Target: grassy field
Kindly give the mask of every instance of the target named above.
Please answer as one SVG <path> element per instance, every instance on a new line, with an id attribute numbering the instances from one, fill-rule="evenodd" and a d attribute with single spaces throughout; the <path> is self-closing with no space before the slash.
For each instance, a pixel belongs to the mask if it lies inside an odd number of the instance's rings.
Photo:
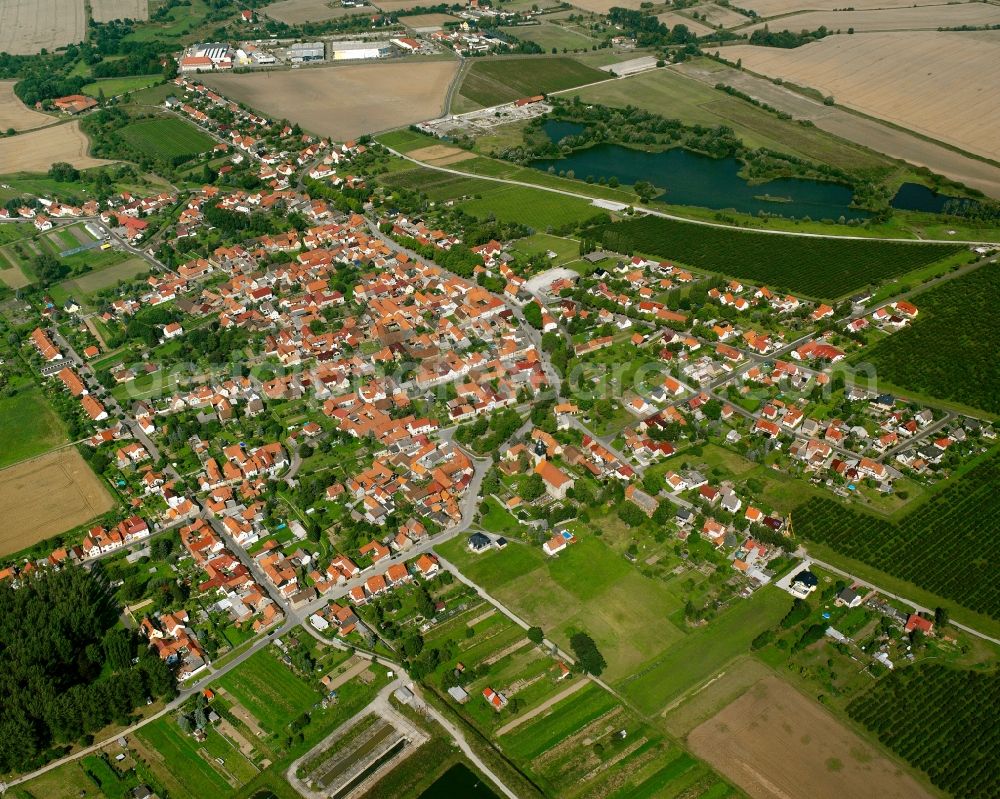
<path id="1" fill-rule="evenodd" d="M 672 700 L 725 667 L 728 662 L 748 651 L 750 643 L 757 635 L 775 624 L 791 607 L 792 597 L 778 589 L 769 587 L 759 590 L 750 600 L 740 601 L 705 627 L 691 633 L 652 666 L 620 682 L 619 686 L 626 696 L 645 712 L 653 714 L 661 710 Z"/>
<path id="2" fill-rule="evenodd" d="M 422 167 L 412 169 L 394 172 L 380 178 L 380 182 L 391 188 L 403 188 L 420 191 L 436 202 L 460 200 L 459 207 L 471 215 L 484 218 L 491 215 L 498 220 L 519 222 L 540 231 L 581 222 L 597 215 L 600 211 L 585 200 L 563 196 L 541 190 L 460 176 Z M 401 137 L 402 146 L 407 146 L 412 140 Z"/>
<path id="3" fill-rule="evenodd" d="M 660 583 L 642 575 L 600 540 L 585 536 L 554 559 L 546 557 L 540 548 L 514 543 L 503 550 L 474 555 L 457 539 L 442 546 L 442 553 L 457 564 L 461 570 L 525 619 L 542 627 L 546 634 L 566 648 L 572 633 L 583 630 L 593 637 L 608 663 L 606 677 L 613 681 L 632 673 L 643 664 L 658 658 L 685 635 L 666 618 L 683 604 Z"/>
<path id="4" fill-rule="evenodd" d="M 522 40 L 534 42 L 548 52 L 554 48 L 558 51 L 565 49 L 571 50 L 580 48 L 589 50 L 596 41 L 591 37 L 561 25 L 544 22 L 538 25 L 501 27 L 502 31 Z"/>
<path id="5" fill-rule="evenodd" d="M 580 222 L 597 215 L 600 211 L 586 201 L 519 186 L 492 184 L 494 188 L 480 198 L 463 202 L 460 207 L 471 215 L 484 218 L 492 214 L 497 220 L 523 223 L 538 231 Z"/>
<path id="6" fill-rule="evenodd" d="M 467 99 L 486 107 L 513 101 L 525 97 L 566 89 L 610 78 L 608 74 L 566 57 L 528 58 L 474 61 L 461 84 L 460 94 Z"/>
<path id="7" fill-rule="evenodd" d="M 177 118 L 157 118 L 140 120 L 129 124 L 121 130 L 121 135 L 132 147 L 149 156 L 168 160 L 193 156 L 211 149 L 214 143 L 212 139 L 189 124 Z"/>
<path id="8" fill-rule="evenodd" d="M 764 234 L 717 227 L 708 227 L 656 217 L 644 218 L 606 225 L 595 230 L 607 248 L 625 253 L 638 252 L 674 259 L 701 269 L 760 282 L 769 286 L 821 299 L 839 298 L 951 256 L 961 249 L 958 245 L 945 245 L 842 239 L 818 239 Z"/>
<path id="9" fill-rule="evenodd" d="M 10 396 L 0 399 L 0 441 L 4 442 L 0 450 L 0 468 L 42 453 L 68 440 L 63 422 L 45 400 L 40 390 L 34 387 L 27 387 Z"/>
<path id="10" fill-rule="evenodd" d="M 97 98 L 102 91 L 105 97 L 109 98 L 153 86 L 162 81 L 162 75 L 140 75 L 126 77 L 99 79 L 85 85 L 80 92 Z"/>
<path id="11" fill-rule="evenodd" d="M 253 777 L 257 771 L 243 756 L 214 730 L 209 730 L 205 743 L 199 743 L 193 737 L 182 732 L 173 716 L 168 715 L 148 725 L 137 733 L 155 775 L 169 790 L 170 796 L 194 799 L 210 795 L 226 795 Z M 215 757 L 222 757 L 224 764 L 216 763 Z"/>
<path id="12" fill-rule="evenodd" d="M 580 91 L 581 100 L 616 107 L 632 105 L 690 124 L 713 126 L 728 125 L 751 148 L 763 147 L 793 154 L 848 170 L 889 168 L 891 163 L 877 153 L 836 138 L 813 127 L 804 126 L 793 120 L 783 120 L 774 114 L 671 70 L 656 70 L 606 84 L 588 87 Z"/>
<path id="13" fill-rule="evenodd" d="M 120 281 L 128 280 L 147 273 L 150 269 L 149 263 L 137 257 L 120 260 L 103 268 L 96 269 L 76 278 L 65 281 L 59 285 L 66 291 L 79 299 L 86 299 L 102 289 L 114 286 Z"/>
<path id="14" fill-rule="evenodd" d="M 591 684 L 555 705 L 550 711 L 499 739 L 503 751 L 526 768 L 549 795 L 564 797 L 708 797 L 718 799 L 736 795 L 735 791 L 708 768 L 642 722 L 608 693 Z"/>
<path id="15" fill-rule="evenodd" d="M 279 732 L 291 720 L 310 707 L 321 698 L 318 690 L 312 688 L 300 679 L 287 667 L 268 651 L 264 650 L 253 655 L 241 667 L 230 672 L 219 681 L 220 685 L 258 720 L 262 727 L 273 733 Z"/>

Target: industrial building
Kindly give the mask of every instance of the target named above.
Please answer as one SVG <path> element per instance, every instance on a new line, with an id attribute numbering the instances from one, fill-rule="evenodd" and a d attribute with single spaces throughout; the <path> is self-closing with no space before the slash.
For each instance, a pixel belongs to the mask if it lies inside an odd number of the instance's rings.
<path id="1" fill-rule="evenodd" d="M 389 42 L 381 41 L 366 42 L 362 41 L 333 41 L 329 43 L 331 60 L 344 60 L 370 59 L 388 56 L 391 52 L 391 46 Z"/>
<path id="2" fill-rule="evenodd" d="M 325 60 L 325 50 L 323 42 L 313 42 L 309 43 L 296 43 L 289 46 L 287 50 L 288 59 L 293 63 L 301 63 L 321 61 Z"/>

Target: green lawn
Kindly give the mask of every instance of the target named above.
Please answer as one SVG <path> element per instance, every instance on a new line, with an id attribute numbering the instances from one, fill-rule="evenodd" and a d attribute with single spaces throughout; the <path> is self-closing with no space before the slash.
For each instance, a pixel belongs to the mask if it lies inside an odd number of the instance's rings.
<path id="1" fill-rule="evenodd" d="M 539 25 L 501 27 L 502 31 L 519 39 L 536 43 L 544 50 L 548 52 L 555 48 L 560 51 L 564 49 L 589 49 L 596 42 L 591 37 L 560 25 L 544 22 Z"/>
<path id="2" fill-rule="evenodd" d="M 592 683 L 557 705 L 557 711 L 521 726 L 515 731 L 502 738 L 504 751 L 517 759 L 527 761 L 535 758 L 568 737 L 573 731 L 602 715 L 618 703 L 612 695 Z"/>
<path id="3" fill-rule="evenodd" d="M 129 280 L 151 271 L 149 263 L 138 257 L 129 258 L 121 253 L 117 253 L 125 257 L 117 258 L 106 266 L 96 268 L 78 277 L 65 281 L 60 285 L 79 299 L 86 299 L 102 289 L 114 286 L 120 281 Z"/>
<path id="4" fill-rule="evenodd" d="M 500 184 L 491 184 L 496 187 L 486 193 L 482 198 L 461 203 L 461 208 L 471 215 L 484 218 L 492 214 L 497 220 L 523 223 L 537 230 L 545 230 L 583 221 L 598 214 L 599 210 L 586 201 L 526 187 Z"/>
<path id="5" fill-rule="evenodd" d="M 764 587 L 748 600 L 735 600 L 735 605 L 704 627 L 688 635 L 655 664 L 619 682 L 618 686 L 639 709 L 651 714 L 658 712 L 670 701 L 697 684 L 709 678 L 737 656 L 748 651 L 750 643 L 757 635 L 777 623 L 791 606 L 792 598 L 775 587 Z"/>
<path id="6" fill-rule="evenodd" d="M 253 714 L 264 728 L 273 734 L 281 731 L 288 723 L 307 710 L 321 698 L 319 691 L 302 680 L 267 650 L 262 650 L 254 655 L 238 668 L 225 675 L 219 683 L 231 696 Z"/>
<path id="7" fill-rule="evenodd" d="M 548 636 L 567 649 L 573 632 L 584 631 L 593 637 L 608 663 L 607 678 L 614 681 L 633 673 L 643 664 L 658 659 L 685 635 L 667 618 L 684 605 L 665 585 L 642 574 L 600 540 L 586 535 L 555 558 L 546 557 L 540 547 L 514 542 L 501 551 L 491 551 L 477 555 L 469 552 L 462 537 L 441 546 L 441 552 L 472 579 L 526 620 L 541 627 Z"/>
<path id="8" fill-rule="evenodd" d="M 67 441 L 66 431 L 63 422 L 45 400 L 40 389 L 31 386 L 22 389 L 11 396 L 0 399 L 0 468 L 45 452 Z"/>
<path id="9" fill-rule="evenodd" d="M 141 152 L 152 157 L 170 160 L 177 158 L 190 157 L 211 149 L 214 144 L 213 140 L 193 126 L 179 119 L 171 117 L 138 120 L 124 127 L 119 133 L 127 143 Z"/>
<path id="10" fill-rule="evenodd" d="M 480 522 L 484 529 L 490 532 L 501 534 L 510 534 L 517 530 L 519 525 L 516 519 L 494 499 L 488 498 L 485 502 L 487 507 L 487 511 L 482 517 Z"/>
<path id="11" fill-rule="evenodd" d="M 586 84 L 609 79 L 609 74 L 593 68 L 567 57 L 540 57 L 474 61 L 461 85 L 460 94 L 469 100 L 487 107 L 516 100 L 520 98 L 567 89 Z M 587 41 L 581 37 L 580 42 Z"/>
<path id="12" fill-rule="evenodd" d="M 162 75 L 140 75 L 134 76 L 100 79 L 85 85 L 80 89 L 83 93 L 97 98 L 102 91 L 106 98 L 114 97 L 125 93 L 147 88 L 162 82 Z"/>
<path id="13" fill-rule="evenodd" d="M 18 799 L 78 799 L 82 796 L 99 795 L 94 784 L 85 773 L 80 761 L 76 760 L 58 767 L 12 789 L 8 795 Z"/>
<path id="14" fill-rule="evenodd" d="M 174 716 L 170 714 L 142 728 L 136 735 L 148 749 L 150 764 L 155 774 L 168 788 L 171 797 L 188 797 L 195 799 L 212 795 L 228 795 L 233 787 L 222 772 L 232 773 L 236 769 L 243 777 L 243 783 L 253 776 L 247 774 L 246 769 L 255 770 L 239 752 L 222 739 L 215 730 L 210 730 L 205 743 L 200 743 L 191 736 L 182 732 Z M 220 765 L 213 759 L 224 754 L 225 763 Z M 240 760 L 245 764 L 243 768 L 233 765 Z M 238 781 L 240 776 L 233 775 Z"/>

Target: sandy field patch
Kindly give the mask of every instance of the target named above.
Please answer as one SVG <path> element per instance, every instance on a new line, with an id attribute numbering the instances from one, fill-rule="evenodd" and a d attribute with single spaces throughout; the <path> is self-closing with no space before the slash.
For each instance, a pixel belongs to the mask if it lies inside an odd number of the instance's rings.
<path id="1" fill-rule="evenodd" d="M 74 120 L 65 124 L 57 125 L 7 138 L 0 139 L 0 174 L 16 171 L 41 172 L 47 171 L 54 162 L 65 162 L 82 169 L 114 163 L 104 159 L 94 158 L 88 155 L 90 144 L 86 136 L 80 128 L 79 121 Z"/>
<path id="2" fill-rule="evenodd" d="M 911 777 L 831 715 L 821 706 L 776 677 L 766 677 L 708 721 L 693 730 L 687 740 L 693 752 L 711 764 L 755 799 L 794 799 L 799 796 L 814 799 L 842 799 L 846 797 L 879 797 L 883 799 L 929 799 L 932 795 Z"/>
<path id="3" fill-rule="evenodd" d="M 149 16 L 148 0 L 91 0 L 92 18 L 98 22 L 106 22 L 118 19 L 147 20 Z"/>
<path id="4" fill-rule="evenodd" d="M 741 7 L 756 11 L 759 16 L 767 18 L 804 10 L 829 10 L 849 7 L 857 10 L 905 7 L 909 7 L 917 5 L 931 5 L 941 8 L 941 0 L 875 0 L 851 0 L 847 3 L 842 0 L 745 0 Z"/>
<path id="5" fill-rule="evenodd" d="M 27 286 L 31 283 L 21 270 L 16 267 L 7 267 L 5 261 L 0 261 L 0 264 L 7 268 L 0 269 L 0 281 L 9 288 L 16 289 L 22 288 Z"/>
<path id="6" fill-rule="evenodd" d="M 82 524 L 114 507 L 112 498 L 99 479 L 83 460 L 75 448 L 67 447 L 0 471 L 0 508 L 4 508 L 4 523 L 0 528 L 0 555 L 10 554 L 41 540 L 58 534 Z"/>
<path id="7" fill-rule="evenodd" d="M 458 18 L 448 14 L 436 13 L 404 16 L 398 20 L 408 27 L 416 29 L 433 28 L 441 28 L 446 22 L 458 22 Z"/>
<path id="8" fill-rule="evenodd" d="M 345 140 L 441 116 L 448 87 L 457 69 L 458 61 L 398 62 L 391 63 L 361 64 L 294 71 L 203 76 L 203 81 L 234 100 L 240 101 L 272 117 L 288 119 L 315 133 Z"/>
<path id="9" fill-rule="evenodd" d="M 55 121 L 53 117 L 33 110 L 24 105 L 13 91 L 16 81 L 0 81 L 0 130 L 5 131 L 10 128 L 20 131 L 33 129 Z"/>
<path id="10" fill-rule="evenodd" d="M 693 33 L 700 36 L 712 32 L 714 29 L 702 22 L 693 20 L 681 15 L 676 12 L 668 12 L 657 16 L 657 20 L 666 25 L 672 28 L 679 24 L 683 24 Z"/>
<path id="11" fill-rule="evenodd" d="M 815 30 L 822 26 L 846 33 L 850 27 L 857 33 L 888 31 L 927 30 L 935 31 L 941 27 L 978 26 L 1000 24 L 1000 6 L 983 3 L 966 3 L 935 6 L 923 6 L 869 10 L 839 11 L 811 11 L 785 16 L 767 23 L 759 23 L 740 30 L 750 32 L 768 25 L 771 31 L 789 30 L 795 32 L 803 30 Z"/>
<path id="12" fill-rule="evenodd" d="M 444 145 L 432 145 L 412 151 L 407 154 L 412 158 L 432 165 L 441 166 L 456 163 L 476 157 L 475 153 L 455 147 Z"/>
<path id="13" fill-rule="evenodd" d="M 0 0 L 0 51 L 16 55 L 38 54 L 42 48 L 52 49 L 83 41 L 86 35 L 86 18 L 83 0 Z"/>
<path id="14" fill-rule="evenodd" d="M 713 27 L 717 27 L 721 25 L 726 28 L 732 28 L 746 23 L 750 18 L 734 10 L 712 3 L 708 3 L 689 10 L 695 12 L 704 17 L 707 24 Z"/>
<path id="15" fill-rule="evenodd" d="M 723 56 L 733 62 L 740 58 L 744 67 L 770 77 L 780 77 L 833 96 L 838 103 L 982 156 L 1000 160 L 1000 103 L 996 102 L 996 87 L 1000 85 L 1000 31 L 969 33 L 935 31 L 833 36 L 790 50 L 742 45 L 723 48 Z"/>
<path id="16" fill-rule="evenodd" d="M 307 22 L 319 22 L 354 14 L 370 12 L 370 8 L 361 7 L 347 8 L 339 6 L 335 7 L 331 6 L 328 0 L 282 0 L 259 10 L 260 14 L 279 21 L 289 25 L 295 25 Z"/>
<path id="17" fill-rule="evenodd" d="M 765 79 L 713 62 L 698 60 L 678 65 L 678 71 L 712 86 L 720 82 L 733 86 L 756 99 L 791 115 L 796 119 L 808 119 L 823 131 L 917 166 L 921 166 L 983 192 L 993 198 L 1000 199 L 1000 168 L 983 162 L 914 135 L 836 107 L 829 106 Z"/>

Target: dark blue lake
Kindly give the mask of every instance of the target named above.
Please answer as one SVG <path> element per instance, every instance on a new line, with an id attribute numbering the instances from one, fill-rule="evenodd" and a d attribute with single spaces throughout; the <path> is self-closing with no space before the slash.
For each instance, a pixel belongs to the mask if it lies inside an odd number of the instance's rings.
<path id="1" fill-rule="evenodd" d="M 463 763 L 458 763 L 450 768 L 420 795 L 419 799 L 454 799 L 468 797 L 475 799 L 497 799 L 496 795 L 490 787 L 481 780 L 468 768 Z"/>
<path id="2" fill-rule="evenodd" d="M 542 159 L 532 162 L 531 166 L 544 171 L 573 172 L 576 179 L 616 177 L 620 183 L 630 185 L 643 179 L 666 191 L 656 199 L 669 203 L 756 214 L 761 211 L 787 217 L 822 219 L 866 219 L 871 215 L 866 210 L 850 208 L 853 192 L 849 187 L 833 183 L 800 178 L 783 178 L 750 186 L 739 174 L 741 163 L 734 158 L 716 159 L 679 148 L 658 152 L 647 152 L 613 144 L 598 144 L 560 159 Z M 550 119 L 542 127 L 553 141 L 581 133 L 585 126 Z"/>
<path id="3" fill-rule="evenodd" d="M 919 211 L 931 213 L 941 213 L 946 203 L 952 200 L 962 201 L 962 198 L 941 194 L 923 185 L 914 183 L 904 183 L 900 187 L 891 204 L 893 208 L 904 210 Z"/>

